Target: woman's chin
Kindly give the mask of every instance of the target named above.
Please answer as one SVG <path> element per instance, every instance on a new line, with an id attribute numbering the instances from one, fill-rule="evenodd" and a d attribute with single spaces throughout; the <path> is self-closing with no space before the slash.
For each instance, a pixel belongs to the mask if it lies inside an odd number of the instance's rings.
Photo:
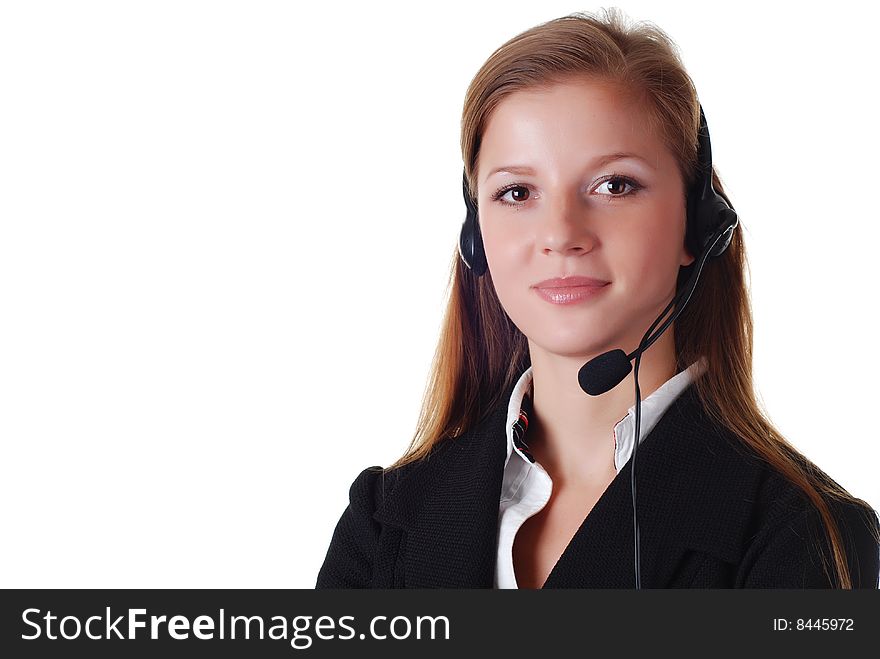
<path id="1" fill-rule="evenodd" d="M 530 350 L 533 355 L 536 350 L 546 354 L 561 357 L 582 359 L 586 362 L 593 357 L 608 351 L 622 347 L 611 341 L 583 341 L 583 334 L 566 336 L 557 334 L 556 336 L 546 338 L 539 342 L 529 339 Z"/>

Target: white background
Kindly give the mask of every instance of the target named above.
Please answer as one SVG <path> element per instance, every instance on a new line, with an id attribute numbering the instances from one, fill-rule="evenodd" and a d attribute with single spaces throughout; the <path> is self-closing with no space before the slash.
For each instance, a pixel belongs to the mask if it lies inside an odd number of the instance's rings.
<path id="1" fill-rule="evenodd" d="M 404 451 L 413 432 L 439 328 L 447 277 L 464 212 L 461 190 L 460 118 L 465 90 L 482 63 L 504 41 L 541 21 L 602 6 L 550 1 L 442 3 L 158 2 L 6 2 L 0 12 L 0 587 L 312 587 L 354 477 L 368 465 L 388 465 Z M 877 202 L 876 10 L 868 3 L 740 3 L 706 8 L 705 2 L 625 2 L 629 17 L 654 21 L 678 43 L 709 120 L 716 165 L 742 221 L 750 257 L 755 319 L 755 379 L 772 419 L 791 442 L 852 493 L 880 506 L 876 414 Z"/>

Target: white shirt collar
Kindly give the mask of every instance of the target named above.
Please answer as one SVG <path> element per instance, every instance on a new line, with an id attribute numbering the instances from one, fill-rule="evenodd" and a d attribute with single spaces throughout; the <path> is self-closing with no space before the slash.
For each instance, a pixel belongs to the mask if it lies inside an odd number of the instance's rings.
<path id="1" fill-rule="evenodd" d="M 686 369 L 672 377 L 641 402 L 640 428 L 639 437 L 640 442 L 649 434 L 668 407 L 694 380 L 705 372 L 708 363 L 704 357 L 692 364 Z M 531 393 L 532 381 L 532 369 L 530 365 L 522 374 L 513 389 L 508 406 L 506 429 L 507 439 L 507 452 L 505 463 L 506 468 L 514 451 L 527 463 L 532 463 L 515 445 L 513 439 L 514 427 L 519 418 L 525 393 Z M 614 426 L 615 452 L 614 456 L 615 466 L 618 471 L 628 460 L 633 447 L 633 439 L 635 428 L 635 403 L 628 411 L 627 415 Z"/>

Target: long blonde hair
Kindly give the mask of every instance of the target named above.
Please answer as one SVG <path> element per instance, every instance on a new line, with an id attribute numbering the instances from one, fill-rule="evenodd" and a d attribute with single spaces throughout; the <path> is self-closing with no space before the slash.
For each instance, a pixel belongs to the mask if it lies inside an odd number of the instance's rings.
<path id="1" fill-rule="evenodd" d="M 575 77 L 612 82 L 641 100 L 650 124 L 676 158 L 686 189 L 696 176 L 699 103 L 694 84 L 684 68 L 677 47 L 661 28 L 645 20 L 632 26 L 618 9 L 610 8 L 600 17 L 582 11 L 542 23 L 510 39 L 492 54 L 473 79 L 466 93 L 461 126 L 461 149 L 472 199 L 477 199 L 476 175 L 481 136 L 490 113 L 504 98 L 517 91 L 543 87 Z M 745 276 L 748 265 L 741 227 L 722 256 L 708 261 L 688 306 L 676 320 L 674 336 L 678 372 L 705 355 L 709 367 L 693 384 L 704 408 L 718 423 L 732 430 L 750 449 L 798 487 L 819 510 L 830 539 L 840 589 L 852 587 L 839 529 L 823 495 L 869 507 L 863 500 L 854 497 L 806 459 L 774 427 L 756 400 L 752 377 L 753 341 L 752 314 Z M 458 436 L 481 421 L 530 364 L 527 340 L 506 314 L 496 295 L 489 271 L 477 278 L 460 260 L 456 246 L 452 257 L 448 301 L 416 430 L 407 450 L 386 472 L 426 457 L 440 441 Z M 729 201 L 713 167 L 713 188 Z"/>

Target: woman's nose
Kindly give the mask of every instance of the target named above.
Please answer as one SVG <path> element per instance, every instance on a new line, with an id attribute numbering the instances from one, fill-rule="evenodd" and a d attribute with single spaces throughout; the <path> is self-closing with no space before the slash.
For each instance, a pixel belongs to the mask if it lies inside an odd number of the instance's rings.
<path id="1" fill-rule="evenodd" d="M 539 234 L 537 238 L 538 247 L 544 253 L 558 252 L 563 254 L 585 252 L 591 251 L 599 240 L 590 224 L 586 208 L 571 197 L 557 196 L 556 199 L 546 204 L 544 216 L 539 224 Z"/>

